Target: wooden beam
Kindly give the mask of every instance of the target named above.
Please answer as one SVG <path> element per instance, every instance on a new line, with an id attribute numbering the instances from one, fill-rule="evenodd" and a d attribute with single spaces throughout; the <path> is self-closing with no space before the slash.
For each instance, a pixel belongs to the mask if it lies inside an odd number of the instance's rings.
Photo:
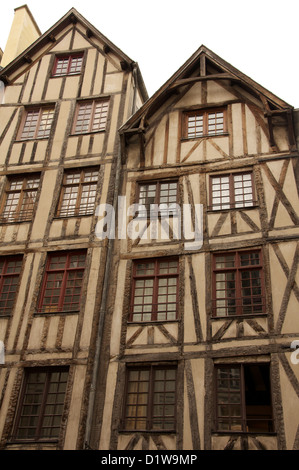
<path id="1" fill-rule="evenodd" d="M 202 76 L 192 77 L 186 79 L 182 79 L 178 80 L 172 84 L 169 88 L 169 89 L 173 89 L 178 87 L 183 86 L 194 83 L 200 81 L 221 79 L 239 81 L 239 79 L 228 73 L 221 73 L 219 74 L 214 74 Z"/>
<path id="2" fill-rule="evenodd" d="M 202 54 L 200 57 L 200 76 L 202 77 L 206 76 L 206 56 Z"/>

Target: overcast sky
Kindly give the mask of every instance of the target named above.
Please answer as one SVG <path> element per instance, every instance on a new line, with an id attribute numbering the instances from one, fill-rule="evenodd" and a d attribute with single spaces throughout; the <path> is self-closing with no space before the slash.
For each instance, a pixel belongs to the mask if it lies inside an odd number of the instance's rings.
<path id="1" fill-rule="evenodd" d="M 239 70 L 294 107 L 299 109 L 299 0 L 252 0 L 247 2 L 240 0 L 107 0 L 52 0 L 45 2 L 38 0 L 28 0 L 27 4 L 43 34 L 73 7 L 77 10 L 103 34 L 133 60 L 139 64 L 148 92 L 150 96 L 203 44 Z M 1 2 L 0 48 L 4 49 L 14 15 L 14 9 L 24 4 L 21 0 L 12 2 Z"/>

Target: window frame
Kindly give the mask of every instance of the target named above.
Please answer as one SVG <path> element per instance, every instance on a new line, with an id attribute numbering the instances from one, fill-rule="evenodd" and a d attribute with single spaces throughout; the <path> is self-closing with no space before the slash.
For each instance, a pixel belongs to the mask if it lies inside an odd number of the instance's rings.
<path id="1" fill-rule="evenodd" d="M 270 362 L 250 362 L 246 363 L 242 362 L 234 363 L 218 363 L 214 365 L 214 374 L 213 378 L 214 384 L 214 432 L 219 433 L 227 433 L 231 434 L 236 433 L 243 433 L 266 434 L 275 433 L 275 424 L 272 394 L 271 371 L 271 366 Z M 269 389 L 266 391 L 269 396 L 270 400 L 269 406 L 271 407 L 271 415 L 260 419 L 262 421 L 268 421 L 268 430 L 258 431 L 249 430 L 249 421 L 259 421 L 260 418 L 254 418 L 247 412 L 247 408 L 249 405 L 248 399 L 245 394 L 246 388 L 245 368 L 258 367 L 267 367 L 267 372 L 269 384 Z M 222 403 L 219 401 L 218 388 L 218 370 L 223 369 L 239 369 L 239 381 L 240 385 L 239 390 L 235 388 L 234 389 L 228 388 L 229 395 L 234 394 L 236 390 L 239 392 L 240 402 L 233 400 L 227 400 Z M 221 418 L 218 412 L 218 406 L 222 405 L 228 407 L 240 405 L 240 417 L 231 413 Z M 232 420 L 237 421 L 239 417 L 240 429 L 231 429 L 232 423 Z M 225 423 L 228 419 L 230 428 L 230 429 L 220 429 L 220 422 Z"/>
<path id="2" fill-rule="evenodd" d="M 20 393 L 20 397 L 17 408 L 14 425 L 12 441 L 17 442 L 46 442 L 44 441 L 57 442 L 59 439 L 59 433 L 61 432 L 61 425 L 66 406 L 66 396 L 69 378 L 69 366 L 50 366 L 48 367 L 29 367 L 25 368 Z M 54 383 L 50 381 L 53 373 L 67 373 L 66 381 L 53 382 L 60 384 L 65 384 L 65 387 L 63 400 L 61 413 L 58 415 L 49 414 L 48 416 L 60 416 L 60 420 L 58 434 L 53 437 L 42 437 L 43 423 L 45 416 L 45 409 L 47 405 L 47 399 L 49 395 L 49 391 L 50 385 Z M 23 411 L 25 404 L 25 399 L 27 395 L 27 386 L 33 374 L 40 374 L 45 372 L 46 378 L 42 391 L 38 395 L 42 397 L 41 404 L 37 403 L 40 407 L 38 414 L 24 415 Z M 36 431 L 34 437 L 19 437 L 18 434 L 21 428 L 21 420 L 22 416 L 37 416 L 37 425 L 34 427 Z M 51 429 L 58 427 L 58 426 L 47 426 Z M 54 407 L 60 404 L 54 401 Z M 25 429 L 29 430 L 30 426 L 25 427 Z"/>
<path id="3" fill-rule="evenodd" d="M 78 101 L 76 107 L 73 125 L 72 131 L 72 135 L 82 135 L 96 133 L 100 132 L 104 132 L 107 130 L 108 118 L 109 120 L 110 101 L 109 97 L 100 97 L 102 98 L 97 98 Z M 88 130 L 77 130 L 79 114 L 80 112 L 80 108 L 87 104 L 91 103 L 91 108 L 88 119 Z M 105 126 L 99 128 L 93 129 L 96 111 L 96 106 L 100 103 L 104 103 L 107 107 L 105 122 Z"/>
<path id="4" fill-rule="evenodd" d="M 55 114 L 55 106 L 48 104 L 48 105 L 37 107 L 31 107 L 25 108 L 25 112 L 24 112 L 18 134 L 17 140 L 22 141 L 36 140 L 49 139 L 50 136 Z M 37 112 L 37 119 L 34 128 L 33 136 L 24 136 L 24 131 L 27 120 L 29 113 L 34 113 Z M 47 131 L 47 135 L 39 135 L 41 125 L 44 112 L 48 111 L 52 111 L 52 117 L 51 117 L 49 130 Z"/>
<path id="5" fill-rule="evenodd" d="M 35 174 L 30 174 L 25 176 L 19 175 L 7 175 L 7 179 L 3 200 L 0 207 L 0 223 L 8 224 L 11 223 L 18 223 L 31 221 L 36 207 L 38 195 L 40 189 L 41 177 L 40 173 Z M 26 202 L 26 194 L 32 192 L 36 192 L 34 199 L 33 197 L 32 209 L 26 209 L 25 213 L 23 216 L 24 209 L 22 209 L 24 201 Z M 7 206 L 9 199 L 9 194 L 19 194 L 16 205 L 14 206 L 13 205 Z M 35 187 L 31 188 L 27 186 L 30 179 L 39 180 Z M 13 184 L 18 184 L 18 182 L 22 182 L 22 187 L 19 189 L 11 189 Z M 14 211 L 8 210 L 12 207 L 16 207 Z"/>
<path id="6" fill-rule="evenodd" d="M 162 322 L 166 322 L 177 321 L 179 317 L 179 292 L 180 278 L 179 267 L 180 269 L 179 257 L 171 257 L 167 258 L 155 258 L 136 260 L 133 261 L 132 270 L 132 282 L 128 322 L 133 323 Z M 165 319 L 158 319 L 158 306 L 162 304 L 158 304 L 159 288 L 159 279 L 172 279 L 176 279 L 176 302 L 169 302 L 161 303 L 167 305 L 175 303 L 175 310 L 168 312 L 166 307 L 164 312 L 159 312 L 165 314 Z M 136 280 L 153 280 L 153 287 L 152 302 L 149 304 L 135 304 Z M 154 263 L 154 274 L 148 275 L 136 275 L 137 265 L 142 263 Z M 165 262 L 175 262 L 177 263 L 177 269 L 176 273 L 167 273 L 159 274 L 159 264 Z M 146 312 L 142 310 L 141 312 L 134 312 L 134 307 L 140 305 L 142 309 L 146 306 L 151 306 L 151 312 Z M 134 315 L 138 314 L 142 315 L 140 320 L 134 320 Z M 143 320 L 143 317 L 149 313 L 151 317 L 150 320 Z M 175 312 L 175 318 L 167 318 L 168 314 Z M 140 297 L 144 300 L 145 295 Z M 169 285 L 167 283 L 166 288 L 168 289 Z M 168 295 L 168 291 L 167 289 L 166 298 Z"/>
<path id="7" fill-rule="evenodd" d="M 210 203 L 207 209 L 214 212 L 218 211 L 229 210 L 247 210 L 253 208 L 257 206 L 258 202 L 256 198 L 256 193 L 254 181 L 254 175 L 252 170 L 247 170 L 238 172 L 215 174 L 209 176 L 209 197 Z M 252 200 L 248 200 L 251 204 L 247 206 L 245 200 L 240 201 L 236 201 L 235 187 L 234 184 L 235 183 L 234 178 L 237 176 L 244 176 L 246 175 L 250 175 Z M 218 203 L 213 204 L 213 180 L 217 178 L 223 178 L 225 177 L 229 179 L 228 186 L 229 184 L 229 202 L 222 202 L 222 200 Z M 242 203 L 244 204 L 241 206 L 237 206 Z M 244 191 L 242 195 L 244 198 Z M 230 206 L 228 207 L 222 207 L 224 206 Z"/>
<path id="8" fill-rule="evenodd" d="M 87 215 L 93 215 L 96 203 L 98 180 L 99 182 L 99 174 L 100 168 L 98 165 L 97 167 L 83 168 L 79 168 L 66 170 L 64 174 L 58 203 L 56 211 L 56 217 L 60 218 L 77 217 L 81 217 Z M 91 185 L 95 185 L 95 195 L 93 208 L 91 209 L 86 208 L 84 212 L 81 213 L 82 209 L 81 199 L 83 192 L 84 194 L 83 188 Z M 72 188 L 78 187 L 75 207 L 72 214 L 71 206 L 66 209 L 64 213 L 62 208 L 66 192 L 66 188 Z M 67 180 L 68 175 L 74 174 L 76 173 L 80 173 L 80 179 L 78 183 L 68 183 Z M 97 181 L 84 181 L 85 175 L 89 172 L 97 172 Z"/>
<path id="9" fill-rule="evenodd" d="M 78 313 L 80 310 L 80 304 L 82 296 L 84 277 L 86 268 L 87 252 L 86 250 L 73 250 L 69 251 L 53 252 L 48 253 L 42 281 L 39 299 L 36 313 L 41 314 L 67 314 Z M 83 273 L 81 278 L 80 293 L 78 302 L 70 302 L 78 307 L 68 310 L 67 309 L 63 309 L 66 295 L 68 277 L 70 272 L 79 272 L 79 271 Z M 58 297 L 58 303 L 44 303 L 46 290 L 47 289 L 49 274 L 62 273 L 61 285 L 56 289 L 59 289 L 59 293 L 54 297 Z M 66 256 L 66 261 L 63 268 L 50 269 L 51 261 L 55 256 Z M 84 266 L 72 268 L 70 266 L 71 257 L 77 255 L 77 256 L 84 255 L 85 257 L 85 262 Z M 52 299 L 52 295 L 49 297 Z"/>
<path id="10" fill-rule="evenodd" d="M 55 58 L 52 71 L 52 75 L 51 75 L 53 78 L 60 77 L 78 75 L 82 74 L 84 57 L 84 52 L 75 52 L 77 53 L 72 53 L 68 54 L 60 55 L 55 56 Z M 69 73 L 72 66 L 72 59 L 82 58 L 81 63 L 80 71 L 77 71 L 73 73 Z M 64 73 L 57 73 L 57 67 L 60 60 L 64 60 L 67 59 L 68 61 L 67 67 L 67 71 Z"/>
<path id="11" fill-rule="evenodd" d="M 162 364 L 152 363 L 154 364 L 134 365 L 128 365 L 126 369 L 123 405 L 121 424 L 122 431 L 131 432 L 147 431 L 154 432 L 172 433 L 176 432 L 177 424 L 177 413 L 178 391 L 178 369 L 177 364 L 161 363 Z M 171 381 L 174 382 L 174 399 L 173 403 L 167 403 L 168 405 L 172 405 L 174 408 L 174 413 L 171 417 L 173 421 L 173 427 L 169 428 L 160 427 L 154 428 L 154 423 L 155 419 L 160 418 L 164 426 L 165 424 L 166 417 L 163 413 L 162 418 L 158 415 L 154 415 L 154 391 L 155 375 L 155 371 L 169 371 L 174 369 L 175 373 L 175 378 Z M 138 403 L 138 398 L 135 403 L 128 403 L 129 389 L 129 374 L 134 371 L 139 372 L 149 371 L 149 379 L 142 381 L 148 383 L 147 393 L 143 392 L 143 394 L 147 394 L 146 413 L 145 417 L 146 425 L 145 427 L 138 428 L 136 420 L 137 414 L 131 418 L 135 419 L 135 426 L 131 428 L 127 426 L 128 422 L 127 419 L 131 416 L 127 416 L 127 406 L 132 405 L 132 406 L 136 405 L 136 408 L 141 405 L 145 405 L 145 403 Z M 135 381 L 138 385 L 138 390 L 131 393 L 137 397 L 140 393 L 139 388 L 140 380 Z M 162 402 L 157 404 L 162 406 L 163 406 Z M 167 382 L 166 377 L 163 383 Z M 166 393 L 165 386 L 163 392 Z"/>
<path id="12" fill-rule="evenodd" d="M 161 186 L 164 184 L 176 184 L 176 201 L 171 203 L 167 202 L 166 205 L 179 204 L 179 187 L 178 183 L 179 183 L 178 179 L 170 179 L 164 180 L 138 181 L 138 186 L 137 190 L 136 201 L 138 205 L 144 205 L 146 208 L 146 216 L 143 212 L 139 211 L 138 214 L 139 217 L 150 218 L 151 211 L 150 205 L 155 205 L 159 206 L 164 203 L 160 203 L 161 193 Z M 147 203 L 147 201 L 144 203 L 140 202 L 141 196 L 141 186 L 150 186 L 155 184 L 156 188 L 155 191 L 154 202 Z M 171 216 L 176 214 L 176 209 L 172 210 L 164 210 L 166 211 L 160 210 L 158 215 L 162 217 L 165 216 Z M 146 199 L 149 198 L 147 194 Z M 154 212 L 155 216 L 156 214 L 155 210 Z"/>
<path id="13" fill-rule="evenodd" d="M 212 254 L 212 318 L 238 318 L 246 316 L 262 315 L 266 315 L 266 304 L 265 281 L 264 264 L 262 250 L 258 248 L 257 249 L 247 250 L 241 250 L 222 252 L 216 252 Z M 256 304 L 256 306 L 262 305 L 259 312 L 243 312 L 243 308 L 247 306 L 243 304 L 243 300 L 247 298 L 253 299 L 255 295 L 246 296 L 242 294 L 242 288 L 253 289 L 251 282 L 253 278 L 249 277 L 249 286 L 242 287 L 242 272 L 250 272 L 256 270 L 258 270 L 260 274 L 259 278 L 260 284 L 260 294 L 256 295 L 257 298 L 261 298 L 261 304 Z M 228 288 L 226 283 L 233 280 L 226 278 L 220 282 L 225 282 L 225 289 L 216 290 L 216 279 L 217 273 L 223 274 L 230 273 L 236 273 L 234 281 L 235 282 L 233 290 L 235 291 L 235 297 L 230 297 Z M 217 256 L 231 256 L 234 255 L 235 265 L 231 267 L 216 268 L 216 260 Z M 241 265 L 240 258 L 241 255 L 252 254 L 256 254 L 259 253 L 259 264 Z M 217 315 L 217 308 L 226 310 L 225 314 Z M 217 297 L 217 291 L 222 291 L 225 293 L 225 297 Z M 217 301 L 225 302 L 224 306 L 217 307 Z M 254 303 L 246 305 L 253 310 L 255 306 Z M 235 306 L 229 304 L 229 300 L 235 300 Z M 235 313 L 228 313 L 230 307 L 235 310 Z"/>
<path id="14" fill-rule="evenodd" d="M 0 318 L 6 316 L 11 315 L 14 309 L 18 293 L 20 278 L 22 271 L 23 255 L 11 255 L 7 256 L 0 256 L 0 263 L 3 259 L 4 263 L 1 273 L 0 271 L 0 305 L 2 302 L 3 288 L 5 284 L 5 279 L 11 278 L 12 279 L 16 279 L 16 284 L 9 284 L 9 289 L 11 286 L 15 286 L 15 289 L 11 307 L 6 307 L 7 299 L 5 299 L 5 307 L 0 306 Z M 20 262 L 19 270 L 18 272 L 14 270 L 13 272 L 9 273 L 7 271 L 8 264 L 13 261 Z M 10 294 L 11 292 L 10 290 L 5 293 Z"/>
<path id="15" fill-rule="evenodd" d="M 210 137 L 216 137 L 226 135 L 228 134 L 227 119 L 227 107 L 216 107 L 214 108 L 205 108 L 199 109 L 187 110 L 183 112 L 182 127 L 182 136 L 184 140 L 190 140 L 203 138 Z M 223 128 L 221 132 L 209 132 L 208 115 L 219 112 L 223 113 Z M 192 117 L 196 118 L 198 116 L 203 116 L 202 126 L 203 130 L 201 135 L 195 135 L 193 136 L 189 135 L 189 125 L 188 127 L 189 118 Z"/>

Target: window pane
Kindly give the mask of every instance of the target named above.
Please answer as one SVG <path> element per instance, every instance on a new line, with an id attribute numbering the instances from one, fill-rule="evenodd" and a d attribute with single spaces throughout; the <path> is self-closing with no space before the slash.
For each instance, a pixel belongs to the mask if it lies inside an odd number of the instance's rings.
<path id="1" fill-rule="evenodd" d="M 64 370 L 57 374 L 55 374 L 57 378 L 53 379 L 54 375 L 49 368 L 47 372 L 41 372 L 34 370 L 26 372 L 25 387 L 23 399 L 21 406 L 20 415 L 16 431 L 16 439 L 31 439 L 38 440 L 44 437 L 58 437 L 63 409 L 67 378 L 67 374 Z M 56 379 L 57 385 L 62 389 L 60 394 L 50 392 L 51 385 L 54 384 Z M 41 421 L 43 426 L 38 426 Z M 53 405 L 47 405 L 50 401 Z M 45 401 L 43 407 L 43 399 Z"/>
<path id="2" fill-rule="evenodd" d="M 8 188 L 6 191 L 6 199 L 4 208 L 0 219 L 4 222 L 19 222 L 31 219 L 36 201 L 37 191 L 40 181 L 39 177 L 31 177 L 22 179 L 18 178 L 10 180 Z"/>

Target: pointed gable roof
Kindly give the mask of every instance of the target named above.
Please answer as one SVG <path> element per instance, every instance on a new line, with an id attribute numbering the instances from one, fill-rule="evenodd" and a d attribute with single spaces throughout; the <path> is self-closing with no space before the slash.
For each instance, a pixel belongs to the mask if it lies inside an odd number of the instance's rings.
<path id="1" fill-rule="evenodd" d="M 90 38 L 94 36 L 104 44 L 104 52 L 108 54 L 110 52 L 114 53 L 119 58 L 121 66 L 123 70 L 136 70 L 138 84 L 140 92 L 144 100 L 148 100 L 148 94 L 137 62 L 135 62 L 105 36 L 100 32 L 74 8 L 71 8 L 66 14 L 17 57 L 0 71 L 0 80 L 4 81 L 4 83 L 9 83 L 15 79 L 20 74 L 19 71 L 23 74 L 24 64 L 27 67 L 34 61 L 38 60 L 39 53 L 42 54 L 45 47 L 55 44 L 57 35 L 63 31 L 68 25 L 79 23 L 85 28 L 87 37 Z"/>
<path id="2" fill-rule="evenodd" d="M 244 74 L 217 55 L 205 46 L 203 44 L 154 94 L 150 99 L 146 101 L 140 109 L 133 115 L 129 119 L 120 129 L 120 133 L 123 134 L 136 131 L 140 132 L 144 130 L 144 124 L 149 117 L 174 93 L 178 93 L 183 87 L 189 86 L 199 81 L 212 80 L 229 80 L 232 85 L 236 85 L 259 100 L 265 113 L 270 114 L 275 113 L 280 114 L 292 109 L 293 107 Z"/>

